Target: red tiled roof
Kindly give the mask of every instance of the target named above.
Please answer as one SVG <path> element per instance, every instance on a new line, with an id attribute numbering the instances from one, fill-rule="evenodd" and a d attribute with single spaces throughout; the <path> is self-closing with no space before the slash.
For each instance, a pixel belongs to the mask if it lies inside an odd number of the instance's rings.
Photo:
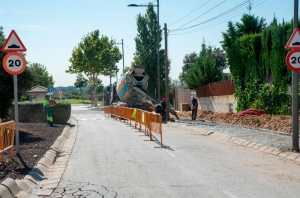
<path id="1" fill-rule="evenodd" d="M 32 87 L 31 89 L 26 92 L 26 93 L 30 94 L 28 93 L 47 93 L 47 88 L 39 85 Z"/>

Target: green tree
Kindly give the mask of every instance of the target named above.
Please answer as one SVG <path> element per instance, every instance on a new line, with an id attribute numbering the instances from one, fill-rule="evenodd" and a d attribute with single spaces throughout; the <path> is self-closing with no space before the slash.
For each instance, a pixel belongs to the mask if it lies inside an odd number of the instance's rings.
<path id="1" fill-rule="evenodd" d="M 152 3 L 150 3 L 147 8 L 146 13 L 143 17 L 140 13 L 137 17 L 137 30 L 138 34 L 135 38 L 136 46 L 136 51 L 134 55 L 134 65 L 141 65 L 145 66 L 145 70 L 149 77 L 148 92 L 154 95 L 155 91 L 155 88 L 157 88 L 157 70 L 158 72 L 157 63 L 157 49 L 160 49 L 161 45 L 162 35 L 162 30 L 159 25 L 157 19 L 157 15 L 154 11 L 154 7 Z M 159 62 L 160 84 L 160 95 L 165 93 L 165 79 L 164 58 L 165 52 L 162 48 L 159 52 Z M 157 40 L 157 33 L 159 34 L 159 38 Z M 170 64 L 169 66 L 169 72 L 170 70 Z"/>
<path id="2" fill-rule="evenodd" d="M 226 69 L 228 65 L 227 64 L 227 60 L 225 52 L 222 49 L 218 48 L 213 48 L 212 55 L 216 62 L 216 67 L 221 68 L 222 70 Z"/>
<path id="3" fill-rule="evenodd" d="M 8 53 L 4 53 L 0 51 L 0 119 L 6 119 L 9 113 L 9 109 L 13 106 L 14 92 L 14 85 L 13 76 L 7 73 L 4 69 L 2 63 L 4 56 Z M 32 84 L 33 78 L 31 74 L 28 70 L 28 68 L 26 68 L 24 72 L 18 75 L 17 74 L 18 84 L 18 99 L 19 99 L 25 94 L 27 90 L 31 88 Z M 0 26 L 0 48 L 2 48 L 6 38 L 5 38 L 2 26 Z"/>
<path id="4" fill-rule="evenodd" d="M 89 81 L 85 78 L 84 77 L 82 73 L 78 73 L 80 74 L 77 74 L 76 79 L 74 85 L 76 88 L 79 88 L 81 94 L 82 102 L 84 102 L 83 99 L 83 89 L 87 86 L 88 82 Z"/>
<path id="5" fill-rule="evenodd" d="M 196 61 L 188 71 L 185 78 L 185 81 L 189 89 L 194 89 L 198 88 L 198 87 L 209 83 L 216 82 L 223 80 L 223 70 L 222 68 L 217 66 L 215 58 L 213 56 L 213 50 L 211 46 L 206 46 L 205 42 L 202 43 L 202 48 L 198 57 Z"/>
<path id="6" fill-rule="evenodd" d="M 179 79 L 181 84 L 185 86 L 183 87 L 186 87 L 185 80 L 186 75 L 188 71 L 196 61 L 198 57 L 199 56 L 195 53 L 197 52 L 193 52 L 189 54 L 187 54 L 185 55 L 183 61 L 182 71 L 179 75 Z"/>
<path id="7" fill-rule="evenodd" d="M 97 96 L 101 95 L 102 91 L 103 91 L 104 87 L 102 83 L 102 81 L 103 80 L 99 79 L 97 81 L 97 86 L 96 90 Z"/>
<path id="8" fill-rule="evenodd" d="M 32 83 L 33 83 L 33 86 L 38 85 L 40 85 L 46 87 L 54 87 L 54 82 L 53 77 L 54 76 L 50 75 L 45 66 L 38 63 L 30 63 L 28 66 L 28 70 L 32 75 L 34 79 Z"/>
<path id="9" fill-rule="evenodd" d="M 83 37 L 81 42 L 75 47 L 69 60 L 71 64 L 66 72 L 69 73 L 84 73 L 88 79 L 90 84 L 92 85 L 93 93 L 96 93 L 97 84 L 97 80 L 101 74 L 106 76 L 110 75 L 110 70 L 111 66 L 115 65 L 122 57 L 121 53 L 116 45 L 114 40 L 110 40 L 108 37 L 103 35 L 100 37 L 100 30 L 96 30 L 89 33 Z M 97 106 L 96 97 L 93 98 L 92 105 Z"/>

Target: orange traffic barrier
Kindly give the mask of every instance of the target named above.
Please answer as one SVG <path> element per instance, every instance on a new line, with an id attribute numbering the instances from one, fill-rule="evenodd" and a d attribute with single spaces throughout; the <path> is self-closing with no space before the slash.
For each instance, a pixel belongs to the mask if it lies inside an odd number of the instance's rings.
<path id="1" fill-rule="evenodd" d="M 161 147 L 163 147 L 162 130 L 161 119 L 162 121 L 161 115 L 157 113 L 151 113 L 150 116 L 149 125 L 150 123 L 150 139 L 152 142 L 152 137 L 153 133 L 160 136 L 160 141 Z"/>
<path id="2" fill-rule="evenodd" d="M 109 115 L 109 114 L 113 115 L 114 120 L 115 119 L 120 119 L 126 120 L 129 125 L 131 126 L 133 120 L 135 122 L 134 127 L 136 129 L 138 125 L 140 133 L 142 129 L 142 125 L 144 127 L 145 135 L 149 135 L 147 134 L 150 133 L 150 140 L 153 141 L 152 136 L 153 134 L 160 136 L 160 144 L 162 148 L 163 146 L 163 141 L 162 128 L 161 121 L 162 119 L 160 114 L 143 111 L 140 109 L 129 108 L 125 107 L 109 106 L 109 108 L 105 108 L 104 111 L 105 114 Z"/>
<path id="3" fill-rule="evenodd" d="M 0 145 L 1 161 L 4 162 L 5 152 L 5 151 L 10 150 L 10 159 L 13 159 L 14 142 L 15 128 L 15 122 L 13 121 L 9 121 L 11 122 L 0 123 Z"/>

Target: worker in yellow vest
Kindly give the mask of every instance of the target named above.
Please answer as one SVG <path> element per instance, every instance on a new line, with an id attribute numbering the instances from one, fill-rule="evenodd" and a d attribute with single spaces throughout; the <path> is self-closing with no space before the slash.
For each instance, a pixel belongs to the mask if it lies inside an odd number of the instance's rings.
<path id="1" fill-rule="evenodd" d="M 55 100 L 50 98 L 50 96 L 49 95 L 45 95 L 45 99 L 43 105 L 43 109 L 45 109 L 47 114 L 47 124 L 51 127 L 55 126 L 54 125 L 52 114 L 53 112 L 53 108 L 56 104 Z"/>

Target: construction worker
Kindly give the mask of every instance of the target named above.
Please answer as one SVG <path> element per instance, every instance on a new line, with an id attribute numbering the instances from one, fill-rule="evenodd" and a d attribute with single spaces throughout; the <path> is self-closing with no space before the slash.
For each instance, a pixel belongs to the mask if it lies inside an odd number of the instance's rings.
<path id="1" fill-rule="evenodd" d="M 55 126 L 54 125 L 52 114 L 53 112 L 53 106 L 56 104 L 54 100 L 52 98 L 51 100 L 49 95 L 45 95 L 45 97 L 43 105 L 43 109 L 45 109 L 47 114 L 46 113 L 47 117 L 46 115 L 47 119 L 47 124 L 51 127 Z"/>
<path id="2" fill-rule="evenodd" d="M 163 98 L 161 102 L 159 103 L 161 104 L 163 109 L 162 110 L 162 119 L 164 123 L 166 120 L 166 98 Z"/>

